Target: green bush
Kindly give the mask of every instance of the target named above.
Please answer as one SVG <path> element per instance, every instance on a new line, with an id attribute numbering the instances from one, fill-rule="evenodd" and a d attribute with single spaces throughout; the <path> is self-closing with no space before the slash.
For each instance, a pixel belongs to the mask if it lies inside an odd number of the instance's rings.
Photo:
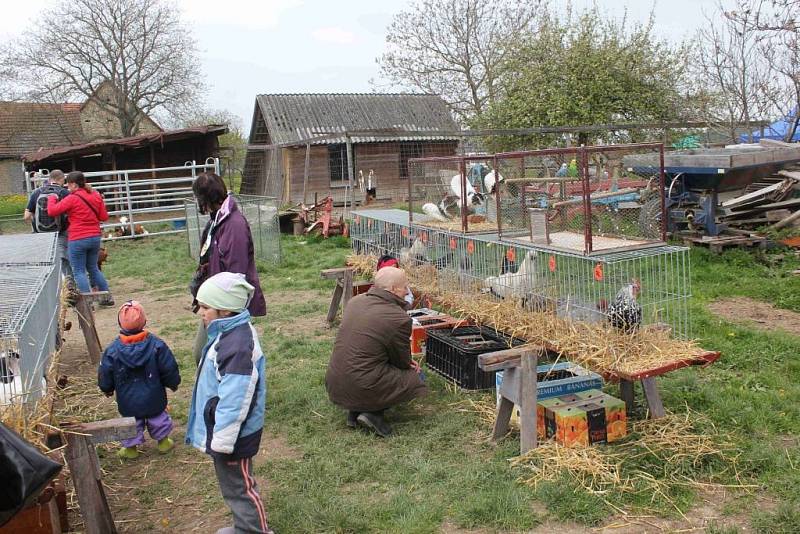
<path id="1" fill-rule="evenodd" d="M 0 216 L 5 216 L 22 215 L 27 205 L 27 197 L 24 195 L 8 195 L 4 196 L 0 196 Z"/>

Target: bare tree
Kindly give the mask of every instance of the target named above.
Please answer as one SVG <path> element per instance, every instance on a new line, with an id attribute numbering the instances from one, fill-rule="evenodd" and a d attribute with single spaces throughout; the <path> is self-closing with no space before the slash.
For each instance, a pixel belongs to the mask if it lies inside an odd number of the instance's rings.
<path id="1" fill-rule="evenodd" d="M 737 128 L 758 119 L 763 119 L 770 109 L 774 87 L 769 83 L 770 70 L 758 37 L 758 31 L 754 26 L 757 14 L 750 9 L 751 0 L 735 0 L 736 9 L 727 11 L 722 4 L 718 4 L 716 16 L 706 15 L 707 23 L 699 33 L 700 49 L 696 59 L 697 74 L 702 90 L 706 97 L 705 119 L 718 124 L 728 132 L 732 141 L 737 139 Z"/>
<path id="2" fill-rule="evenodd" d="M 48 101 L 62 101 L 70 97 L 91 97 L 103 83 L 108 82 L 114 87 L 112 99 L 97 99 L 99 105 L 118 119 L 123 136 L 136 135 L 144 115 L 161 117 L 196 97 L 204 90 L 196 72 L 196 46 L 186 25 L 181 24 L 180 14 L 172 4 L 162 0 L 62 0 L 58 5 L 42 13 L 37 25 L 39 31 L 29 32 L 13 46 L 7 61 L 25 75 L 24 83 L 30 98 Z"/>
<path id="3" fill-rule="evenodd" d="M 522 34 L 533 28 L 537 15 L 543 4 L 542 0 L 498 0 L 491 2 L 480 0 L 419 0 L 408 9 L 395 15 L 387 33 L 387 50 L 378 60 L 383 75 L 393 83 L 402 87 L 441 95 L 460 119 L 464 120 L 478 113 L 497 97 L 505 59 L 510 50 L 512 42 Z"/>

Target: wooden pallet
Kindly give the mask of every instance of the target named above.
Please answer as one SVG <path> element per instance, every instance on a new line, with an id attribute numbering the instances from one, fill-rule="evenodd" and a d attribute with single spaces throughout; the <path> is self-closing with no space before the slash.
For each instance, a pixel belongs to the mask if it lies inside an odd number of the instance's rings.
<path id="1" fill-rule="evenodd" d="M 686 246 L 698 245 L 708 247 L 714 253 L 721 253 L 725 248 L 736 247 L 740 248 L 747 247 L 758 247 L 762 249 L 766 248 L 767 239 L 763 237 L 753 236 L 720 236 L 714 237 L 705 236 L 701 237 L 684 237 L 683 241 Z"/>

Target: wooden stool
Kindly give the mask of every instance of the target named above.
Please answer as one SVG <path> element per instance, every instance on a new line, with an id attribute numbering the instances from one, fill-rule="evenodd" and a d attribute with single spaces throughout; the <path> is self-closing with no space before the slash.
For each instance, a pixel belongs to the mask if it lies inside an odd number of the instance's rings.
<path id="1" fill-rule="evenodd" d="M 115 524 L 103 489 L 101 472 L 95 448 L 95 444 L 131 438 L 136 435 L 136 420 L 132 417 L 62 426 L 67 444 L 64 455 L 70 471 L 87 534 L 101 534 L 116 533 Z"/>
<path id="2" fill-rule="evenodd" d="M 503 381 L 500 388 L 500 402 L 493 431 L 492 439 L 496 441 L 503 437 L 508 431 L 510 420 L 515 404 L 520 406 L 520 454 L 524 454 L 533 448 L 537 447 L 537 364 L 539 352 L 530 348 L 515 348 L 506 350 L 483 354 L 479 356 L 479 366 L 484 372 L 504 370 Z"/>
<path id="3" fill-rule="evenodd" d="M 321 278 L 336 280 L 336 284 L 326 319 L 329 326 L 333 323 L 341 303 L 342 310 L 344 310 L 352 297 L 363 292 L 362 289 L 366 286 L 370 286 L 373 284 L 368 281 L 354 282 L 354 269 L 351 267 L 344 267 L 340 268 L 326 269 L 321 271 Z"/>

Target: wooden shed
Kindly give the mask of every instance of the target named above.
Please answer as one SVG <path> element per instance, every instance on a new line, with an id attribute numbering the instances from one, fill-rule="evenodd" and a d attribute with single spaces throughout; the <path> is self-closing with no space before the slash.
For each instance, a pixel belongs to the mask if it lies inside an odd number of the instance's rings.
<path id="1" fill-rule="evenodd" d="M 337 203 L 343 201 L 351 175 L 356 189 L 361 175 L 367 182 L 371 171 L 378 202 L 389 203 L 406 200 L 408 192 L 408 160 L 412 158 L 455 155 L 459 143 L 458 126 L 454 121 L 445 102 L 439 96 L 420 94 L 267 94 L 257 95 L 242 183 L 242 193 L 276 196 L 285 205 L 313 201 L 315 194 L 320 197 L 331 195 Z M 357 203 L 365 197 L 357 192 L 352 196 Z"/>

